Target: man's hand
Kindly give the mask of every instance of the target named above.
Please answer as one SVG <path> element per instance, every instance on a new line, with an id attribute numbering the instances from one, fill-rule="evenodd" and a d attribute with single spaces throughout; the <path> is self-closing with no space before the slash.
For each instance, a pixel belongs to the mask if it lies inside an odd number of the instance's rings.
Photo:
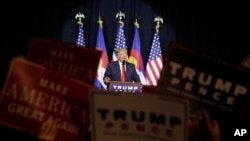
<path id="1" fill-rule="evenodd" d="M 107 84 L 112 80 L 107 76 L 105 77 L 104 78 L 104 83 Z"/>
<path id="2" fill-rule="evenodd" d="M 46 121 L 45 120 L 41 127 L 40 132 L 38 136 L 39 137 L 39 141 L 54 141 L 57 135 L 57 129 L 58 131 L 56 123 L 52 122 L 49 120 Z"/>

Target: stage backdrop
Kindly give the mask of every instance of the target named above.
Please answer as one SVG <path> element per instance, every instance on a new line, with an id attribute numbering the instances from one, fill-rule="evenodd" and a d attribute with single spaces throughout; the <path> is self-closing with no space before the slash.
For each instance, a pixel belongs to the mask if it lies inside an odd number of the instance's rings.
<path id="1" fill-rule="evenodd" d="M 0 54 L 2 58 L 0 61 L 1 75 L 0 73 L 1 87 L 6 75 L 12 57 L 18 54 L 26 55 L 30 38 L 34 37 L 51 38 L 73 43 L 76 42 L 78 34 L 78 25 L 74 15 L 81 11 L 84 15 L 83 24 L 86 47 L 95 48 L 98 29 L 98 17 L 100 16 L 103 21 L 103 28 L 104 38 L 107 49 L 108 58 L 111 60 L 115 42 L 118 26 L 118 20 L 115 15 L 120 11 L 125 14 L 125 18 L 122 19 L 124 23 L 124 30 L 126 41 L 126 45 L 130 53 L 134 34 L 134 22 L 136 17 L 140 25 L 140 37 L 142 52 L 142 56 L 145 68 L 152 43 L 155 30 L 155 25 L 154 18 L 158 16 L 162 17 L 164 23 L 160 23 L 159 33 L 161 48 L 163 54 L 167 51 L 167 47 L 170 41 L 174 41 L 182 44 L 188 47 L 193 48 L 217 58 L 223 59 L 231 63 L 240 63 L 249 53 L 249 48 L 246 47 L 247 43 L 246 36 L 248 32 L 246 29 L 248 25 L 246 21 L 247 9 L 244 3 L 233 3 L 227 2 L 227 6 L 212 2 L 208 3 L 196 3 L 197 6 L 179 1 L 167 1 L 163 3 L 161 0 L 77 0 L 73 1 L 67 0 L 59 2 L 34 0 L 27 5 L 23 6 L 6 1 L 5 5 L 1 5 L 3 9 L 8 9 L 1 12 L 1 31 L 2 37 Z"/>

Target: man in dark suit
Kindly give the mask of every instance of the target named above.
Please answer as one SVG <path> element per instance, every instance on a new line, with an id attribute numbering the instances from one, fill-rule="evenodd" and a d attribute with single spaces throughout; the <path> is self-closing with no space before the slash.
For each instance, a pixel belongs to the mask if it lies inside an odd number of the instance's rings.
<path id="1" fill-rule="evenodd" d="M 122 48 L 117 51 L 117 56 L 118 60 L 116 61 L 110 62 L 107 67 L 106 71 L 105 71 L 103 79 L 105 84 L 107 84 L 111 81 L 122 81 L 122 68 L 124 65 L 125 69 L 125 78 L 124 82 L 136 82 L 140 83 L 140 79 L 138 74 L 135 68 L 135 65 L 126 61 L 128 57 L 127 54 L 127 49 L 123 48 Z"/>

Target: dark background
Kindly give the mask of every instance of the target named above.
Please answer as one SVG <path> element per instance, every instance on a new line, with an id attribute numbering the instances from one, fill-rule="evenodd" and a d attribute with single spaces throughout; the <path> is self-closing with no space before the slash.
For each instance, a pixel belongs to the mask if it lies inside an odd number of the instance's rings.
<path id="1" fill-rule="evenodd" d="M 98 28 L 98 16 L 100 15 L 104 22 L 103 31 L 107 49 L 110 61 L 114 46 L 118 20 L 115 16 L 117 12 L 121 11 L 125 13 L 124 25 L 127 46 L 130 52 L 134 33 L 134 27 L 133 23 L 136 16 L 140 25 L 140 34 L 143 59 L 145 65 L 147 61 L 153 37 L 155 24 L 153 19 L 157 16 L 161 16 L 165 22 L 160 25 L 160 39 L 163 56 L 167 51 L 169 42 L 173 41 L 198 50 L 217 59 L 221 59 L 230 64 L 239 64 L 250 53 L 249 44 L 249 8 L 246 3 L 238 2 L 225 2 L 219 3 L 215 1 L 205 1 L 193 3 L 184 3 L 180 1 L 162 0 L 79 0 L 71 1 L 67 0 L 55 2 L 56 1 L 46 1 L 34 0 L 28 3 L 9 1 L 1 4 L 0 19 L 1 17 L 0 72 L 0 88 L 2 88 L 4 83 L 10 62 L 13 57 L 17 55 L 26 55 L 29 46 L 29 42 L 32 37 L 51 38 L 67 42 L 76 42 L 78 31 L 78 26 L 75 19 L 75 14 L 81 12 L 85 15 L 84 24 L 84 30 L 86 46 L 90 48 L 95 48 L 96 37 Z"/>
<path id="2" fill-rule="evenodd" d="M 160 41 L 163 54 L 167 51 L 167 47 L 170 41 L 174 41 L 182 44 L 188 47 L 196 49 L 213 57 L 225 60 L 229 63 L 238 64 L 249 54 L 248 37 L 249 33 L 248 28 L 248 10 L 246 3 L 220 3 L 211 1 L 209 2 L 201 2 L 193 4 L 189 3 L 182 3 L 179 1 L 171 1 L 149 0 L 105 0 L 69 1 L 69 0 L 57 2 L 48 1 L 37 1 L 30 1 L 28 5 L 21 3 L 21 4 L 9 2 L 1 5 L 1 51 L 0 67 L 1 72 L 0 79 L 2 85 L 5 78 L 9 64 L 13 56 L 21 54 L 26 55 L 28 48 L 29 42 L 32 37 L 51 38 L 69 42 L 76 42 L 78 27 L 75 18 L 76 13 L 81 12 L 85 15 L 84 24 L 84 32 L 87 47 L 95 48 L 96 37 L 98 26 L 97 22 L 99 14 L 104 22 L 103 29 L 105 42 L 110 60 L 114 46 L 118 20 L 115 16 L 117 12 L 121 11 L 125 13 L 125 24 L 124 28 L 127 46 L 130 51 L 134 33 L 134 27 L 133 23 L 136 16 L 140 25 L 141 46 L 144 64 L 146 64 L 152 41 L 155 27 L 154 18 L 157 16 L 161 16 L 165 22 L 160 25 Z"/>

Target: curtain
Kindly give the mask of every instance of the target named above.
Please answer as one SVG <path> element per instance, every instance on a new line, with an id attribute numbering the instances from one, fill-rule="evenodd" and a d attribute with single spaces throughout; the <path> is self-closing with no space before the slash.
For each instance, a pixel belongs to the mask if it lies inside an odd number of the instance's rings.
<path id="1" fill-rule="evenodd" d="M 51 38 L 74 43 L 76 42 L 78 33 L 78 25 L 75 16 L 78 12 L 82 12 L 86 16 L 83 21 L 86 46 L 90 48 L 95 48 L 98 26 L 98 17 L 100 16 L 104 22 L 103 26 L 104 38 L 107 48 L 108 57 L 110 61 L 113 52 L 118 25 L 118 19 L 116 15 L 119 11 L 124 12 L 125 16 L 124 20 L 124 29 L 128 51 L 130 52 L 134 35 L 134 22 L 136 17 L 140 25 L 140 38 L 142 50 L 142 54 L 144 65 L 146 64 L 153 39 L 155 25 L 154 18 L 158 16 L 162 17 L 164 23 L 160 23 L 159 33 L 162 52 L 164 55 L 167 51 L 169 42 L 173 41 L 198 50 L 213 57 L 225 60 L 230 63 L 238 64 L 249 54 L 248 40 L 245 34 L 248 33 L 246 29 L 247 25 L 246 18 L 247 12 L 243 4 L 234 3 L 223 6 L 214 3 L 196 4 L 199 6 L 170 1 L 150 0 L 78 0 L 72 1 L 66 0 L 59 3 L 54 3 L 51 1 L 33 1 L 25 7 L 21 7 L 10 3 L 2 6 L 13 11 L 14 15 L 8 12 L 1 12 L 2 24 L 2 30 L 1 55 L 3 58 L 0 63 L 1 71 L 1 81 L 5 78 L 11 58 L 16 54 L 26 55 L 30 39 L 33 37 Z M 237 8 L 239 10 L 231 10 Z"/>

